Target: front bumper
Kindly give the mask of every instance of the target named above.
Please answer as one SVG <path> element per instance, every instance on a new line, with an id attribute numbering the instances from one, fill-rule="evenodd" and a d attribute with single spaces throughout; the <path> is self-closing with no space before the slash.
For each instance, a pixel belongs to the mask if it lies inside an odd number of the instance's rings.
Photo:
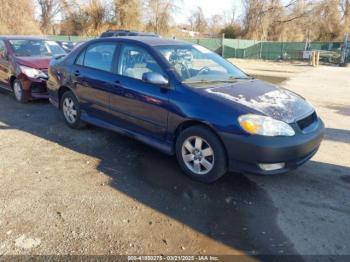
<path id="1" fill-rule="evenodd" d="M 47 99 L 49 98 L 47 89 L 46 80 L 44 79 L 35 79 L 29 78 L 23 75 L 18 78 L 22 81 L 21 82 L 23 87 L 23 91 L 24 91 L 26 96 L 31 100 L 40 99 Z"/>
<path id="2" fill-rule="evenodd" d="M 318 119 L 316 128 L 312 132 L 306 133 L 301 132 L 291 137 L 276 137 L 252 136 L 246 136 L 224 133 L 220 133 L 228 154 L 229 166 L 229 171 L 243 172 L 266 175 L 284 173 L 294 169 L 306 162 L 317 152 L 324 135 L 324 125 L 322 121 Z M 285 162 L 285 167 L 277 170 L 267 171 L 263 170 L 259 167 L 259 163 L 269 164 Z"/>

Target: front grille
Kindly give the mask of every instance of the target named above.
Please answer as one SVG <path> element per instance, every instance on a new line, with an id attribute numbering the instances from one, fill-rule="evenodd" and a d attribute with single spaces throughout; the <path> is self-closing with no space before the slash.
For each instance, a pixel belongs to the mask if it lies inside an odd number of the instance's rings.
<path id="1" fill-rule="evenodd" d="M 315 122 L 317 121 L 317 117 L 316 112 L 313 112 L 312 114 L 307 117 L 302 119 L 298 121 L 297 122 L 298 125 L 301 130 L 303 130 L 310 126 L 311 125 Z"/>
<path id="2" fill-rule="evenodd" d="M 32 83 L 31 88 L 32 93 L 45 93 L 47 91 L 46 86 L 45 84 L 39 83 Z"/>

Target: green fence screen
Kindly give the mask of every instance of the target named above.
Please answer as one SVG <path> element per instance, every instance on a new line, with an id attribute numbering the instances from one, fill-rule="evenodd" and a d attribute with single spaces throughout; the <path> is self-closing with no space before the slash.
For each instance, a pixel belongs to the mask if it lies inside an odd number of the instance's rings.
<path id="1" fill-rule="evenodd" d="M 311 42 L 307 46 L 305 42 L 280 42 L 262 41 L 238 39 L 207 38 L 202 39 L 182 39 L 185 41 L 201 45 L 227 58 L 259 59 L 274 60 L 280 59 L 289 60 L 303 60 L 303 52 L 307 47 L 307 50 L 313 50 L 330 51 L 336 53 L 340 53 L 340 49 L 342 44 L 341 42 Z M 57 41 L 73 41 L 75 42 L 84 41 L 96 38 L 92 36 L 59 36 L 48 36 L 49 39 Z M 346 59 L 350 63 L 350 54 Z"/>
<path id="2" fill-rule="evenodd" d="M 55 41 L 71 41 L 76 42 L 85 41 L 97 38 L 98 37 L 88 36 L 73 36 L 55 35 L 46 36 L 48 37 L 48 39 Z"/>
<path id="3" fill-rule="evenodd" d="M 327 52 L 328 57 L 332 55 L 340 54 L 341 42 L 314 42 L 307 44 L 304 42 L 282 42 L 260 41 L 253 40 L 231 39 L 222 39 L 218 38 L 216 39 L 195 39 L 185 40 L 194 43 L 199 44 L 227 58 L 259 59 L 272 60 L 276 60 L 280 59 L 287 60 L 303 60 L 303 50 L 315 50 Z M 349 61 L 350 57 L 347 58 Z"/>

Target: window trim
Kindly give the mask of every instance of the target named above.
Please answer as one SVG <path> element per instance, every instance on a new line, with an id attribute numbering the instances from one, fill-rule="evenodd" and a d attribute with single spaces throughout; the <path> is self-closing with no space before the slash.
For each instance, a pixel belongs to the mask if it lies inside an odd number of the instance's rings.
<path id="1" fill-rule="evenodd" d="M 112 41 L 98 41 L 100 42 L 96 42 L 88 44 L 88 45 L 83 47 L 82 49 L 75 58 L 74 62 L 74 66 L 96 70 L 107 73 L 117 74 L 116 65 L 118 58 L 120 43 Z M 113 53 L 112 66 L 111 71 L 107 71 L 102 69 L 91 67 L 84 65 L 85 61 L 86 50 L 92 46 L 97 45 L 99 44 L 111 44 L 115 46 L 115 49 Z M 77 64 L 77 61 L 82 54 L 83 54 L 83 64 Z"/>
<path id="2" fill-rule="evenodd" d="M 85 58 L 85 54 L 86 48 L 84 47 L 78 54 L 74 60 L 74 65 L 79 66 L 85 67 L 84 66 L 84 64 L 83 66 Z M 83 60 L 83 64 L 78 64 L 77 62 L 81 55 L 83 55 Z"/>

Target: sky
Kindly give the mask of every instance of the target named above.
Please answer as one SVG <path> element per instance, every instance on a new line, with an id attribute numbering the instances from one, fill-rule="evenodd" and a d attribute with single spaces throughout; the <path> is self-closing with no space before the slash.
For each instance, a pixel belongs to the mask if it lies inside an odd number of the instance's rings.
<path id="1" fill-rule="evenodd" d="M 238 17 L 241 13 L 242 9 L 242 0 L 183 0 L 183 2 L 180 1 L 180 9 L 176 17 L 176 23 L 186 23 L 188 18 L 195 9 L 199 6 L 203 9 L 204 15 L 208 18 L 213 15 L 218 14 L 222 15 L 226 11 L 231 11 L 233 6 L 235 7 Z"/>

